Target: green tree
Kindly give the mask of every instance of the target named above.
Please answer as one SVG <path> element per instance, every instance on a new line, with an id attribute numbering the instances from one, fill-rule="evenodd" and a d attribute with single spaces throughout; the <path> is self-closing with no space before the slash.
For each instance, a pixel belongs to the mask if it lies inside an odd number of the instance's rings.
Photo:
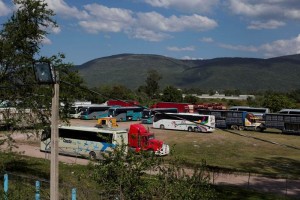
<path id="1" fill-rule="evenodd" d="M 149 98 L 153 99 L 153 98 L 157 97 L 159 90 L 159 82 L 162 78 L 161 76 L 156 70 L 152 69 L 150 70 L 148 70 L 148 75 L 146 81 L 146 86 L 144 87 L 145 91 L 145 92 Z"/>
<path id="2" fill-rule="evenodd" d="M 288 93 L 288 96 L 292 99 L 293 99 L 298 103 L 300 103 L 300 89 L 296 89 L 298 90 L 294 90 Z"/>
<path id="3" fill-rule="evenodd" d="M 163 94 L 161 98 L 163 101 L 170 102 L 182 102 L 183 100 L 182 94 L 181 90 L 178 89 L 172 86 L 168 86 L 163 90 Z"/>
<path id="4" fill-rule="evenodd" d="M 268 93 L 264 95 L 262 102 L 262 106 L 270 108 L 271 111 L 273 112 L 277 112 L 284 108 L 295 108 L 295 102 L 287 96 L 288 95 L 272 92 L 268 92 Z"/>
<path id="5" fill-rule="evenodd" d="M 184 102 L 190 103 L 193 104 L 197 104 L 198 103 L 200 99 L 198 97 L 191 95 L 186 95 L 184 98 Z"/>
<path id="6" fill-rule="evenodd" d="M 59 72 L 61 83 L 60 102 L 65 105 L 61 111 L 61 119 L 64 119 L 71 101 L 78 95 L 80 96 L 79 88 L 83 81 L 79 76 L 77 72 L 72 70 L 73 64 L 63 62 L 64 56 L 62 53 L 48 57 L 40 56 L 40 49 L 42 46 L 42 40 L 47 37 L 49 28 L 57 27 L 57 23 L 53 20 L 54 12 L 48 8 L 46 3 L 42 0 L 14 0 L 13 2 L 18 9 L 14 12 L 9 20 L 5 23 L 0 31 L 0 74 L 1 98 L 12 102 L 18 111 L 20 117 L 22 113 L 22 119 L 15 118 L 9 121 L 10 125 L 15 126 L 25 124 L 38 128 L 42 126 L 49 125 L 50 119 L 50 110 L 52 94 L 52 87 L 45 85 L 41 86 L 36 84 L 33 69 L 33 64 L 37 61 L 45 61 L 50 62 L 53 67 Z M 30 114 L 25 112 L 27 108 L 31 110 Z"/>

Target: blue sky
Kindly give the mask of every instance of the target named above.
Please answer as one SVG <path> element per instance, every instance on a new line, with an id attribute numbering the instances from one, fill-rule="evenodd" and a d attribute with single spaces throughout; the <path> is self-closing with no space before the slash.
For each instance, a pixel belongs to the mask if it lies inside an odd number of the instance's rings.
<path id="1" fill-rule="evenodd" d="M 97 0 L 46 0 L 48 5 L 56 14 L 55 18 L 60 28 L 48 30 L 50 34 L 44 39 L 41 54 L 49 56 L 61 52 L 67 56 L 65 61 L 78 65 L 97 58 L 124 53 L 149 54 L 156 54 L 181 59 L 208 59 L 220 57 L 243 57 L 266 58 L 300 53 L 300 0 Z M 0 0 L 0 20 L 1 24 L 10 17 L 14 9 L 9 0 Z"/>

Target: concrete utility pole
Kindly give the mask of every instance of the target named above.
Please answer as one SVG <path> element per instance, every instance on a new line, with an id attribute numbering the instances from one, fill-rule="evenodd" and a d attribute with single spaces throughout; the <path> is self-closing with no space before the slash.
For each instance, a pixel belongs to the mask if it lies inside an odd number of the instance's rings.
<path id="1" fill-rule="evenodd" d="M 36 79 L 39 84 L 51 84 L 53 87 L 52 105 L 51 116 L 51 156 L 50 179 L 50 200 L 59 200 L 59 172 L 58 151 L 59 133 L 58 129 L 59 113 L 59 75 L 51 65 L 50 63 L 46 62 L 38 62 L 33 65 Z"/>
<path id="2" fill-rule="evenodd" d="M 53 90 L 52 104 L 51 117 L 51 158 L 50 179 L 50 199 L 53 200 L 58 200 L 59 198 L 59 171 L 58 150 L 59 134 L 58 130 L 59 112 L 59 84 L 57 81 L 54 85 Z"/>

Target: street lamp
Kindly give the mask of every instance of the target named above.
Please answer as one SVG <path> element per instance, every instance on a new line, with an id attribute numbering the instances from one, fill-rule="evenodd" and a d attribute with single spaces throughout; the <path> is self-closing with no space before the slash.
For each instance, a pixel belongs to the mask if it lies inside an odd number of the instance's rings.
<path id="1" fill-rule="evenodd" d="M 51 156 L 50 179 L 50 200 L 59 200 L 59 186 L 58 188 L 59 180 L 59 165 L 58 158 L 58 131 L 59 109 L 59 86 L 58 73 L 54 69 L 50 63 L 44 62 L 34 63 L 34 70 L 36 79 L 39 84 L 49 84 L 53 85 L 52 107 L 51 114 Z"/>

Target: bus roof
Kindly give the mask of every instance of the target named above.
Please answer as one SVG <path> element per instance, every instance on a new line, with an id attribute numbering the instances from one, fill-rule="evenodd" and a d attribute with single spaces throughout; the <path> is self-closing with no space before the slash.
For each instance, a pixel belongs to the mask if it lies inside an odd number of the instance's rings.
<path id="1" fill-rule="evenodd" d="M 196 113 L 163 113 L 161 114 L 172 115 L 179 115 L 194 116 L 207 116 L 209 115 L 205 115 Z"/>
<path id="2" fill-rule="evenodd" d="M 119 133 L 123 133 L 126 132 L 127 134 L 127 130 L 126 129 L 116 128 L 101 128 L 85 126 L 59 126 L 59 129 L 66 129 L 70 130 L 87 131 L 93 132 L 110 133 L 115 132 Z"/>
<path id="3" fill-rule="evenodd" d="M 282 109 L 277 113 L 289 113 L 293 114 L 297 113 L 298 114 L 299 113 L 300 115 L 300 109 Z"/>

